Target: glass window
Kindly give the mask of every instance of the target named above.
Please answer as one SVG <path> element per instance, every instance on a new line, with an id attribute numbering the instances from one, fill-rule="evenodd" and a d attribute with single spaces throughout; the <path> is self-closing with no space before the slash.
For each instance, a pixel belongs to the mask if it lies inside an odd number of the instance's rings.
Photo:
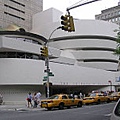
<path id="1" fill-rule="evenodd" d="M 115 114 L 118 116 L 120 116 L 120 100 L 118 104 L 117 105 L 117 106 L 115 110 Z"/>
<path id="2" fill-rule="evenodd" d="M 119 16 L 120 15 L 120 11 L 118 11 Z"/>
<path id="3" fill-rule="evenodd" d="M 61 99 L 67 99 L 67 96 L 65 95 L 61 97 L 63 98 Z"/>
<path id="4" fill-rule="evenodd" d="M 49 99 L 58 99 L 60 97 L 56 95 L 53 96 L 49 97 Z"/>

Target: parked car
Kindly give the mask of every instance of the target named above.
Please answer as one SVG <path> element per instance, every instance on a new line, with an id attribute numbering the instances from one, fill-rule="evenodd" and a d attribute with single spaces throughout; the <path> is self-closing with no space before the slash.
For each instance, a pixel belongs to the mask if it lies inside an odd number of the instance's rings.
<path id="1" fill-rule="evenodd" d="M 0 106 L 3 102 L 3 98 L 1 94 L 0 95 Z"/>
<path id="2" fill-rule="evenodd" d="M 83 100 L 83 104 L 94 104 L 92 103 L 100 104 L 102 102 L 108 102 L 109 103 L 110 102 L 110 98 L 106 95 L 105 95 L 102 93 L 91 93 L 88 97 L 84 97 Z"/>
<path id="3" fill-rule="evenodd" d="M 120 99 L 119 99 L 115 106 L 111 115 L 111 116 L 110 120 L 120 120 Z"/>
<path id="4" fill-rule="evenodd" d="M 49 99 L 41 100 L 41 108 L 47 108 L 49 110 L 53 109 L 51 108 L 56 108 L 63 109 L 65 107 L 70 108 L 72 106 L 82 107 L 82 99 L 75 98 L 68 96 L 70 95 L 64 94 L 58 94 L 54 95 L 48 98 Z"/>
<path id="5" fill-rule="evenodd" d="M 120 97 L 120 92 L 114 92 L 109 95 L 111 101 L 118 101 L 118 100 Z"/>

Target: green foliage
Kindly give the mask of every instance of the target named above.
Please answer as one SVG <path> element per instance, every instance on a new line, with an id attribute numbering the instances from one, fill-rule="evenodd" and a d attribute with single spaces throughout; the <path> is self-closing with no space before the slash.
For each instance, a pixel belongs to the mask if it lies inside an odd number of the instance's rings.
<path id="1" fill-rule="evenodd" d="M 116 48 L 114 52 L 115 55 L 120 55 L 120 33 L 118 31 L 116 41 L 117 45 Z"/>
<path id="2" fill-rule="evenodd" d="M 114 54 L 119 55 L 120 55 L 120 47 L 117 47 L 114 52 Z"/>

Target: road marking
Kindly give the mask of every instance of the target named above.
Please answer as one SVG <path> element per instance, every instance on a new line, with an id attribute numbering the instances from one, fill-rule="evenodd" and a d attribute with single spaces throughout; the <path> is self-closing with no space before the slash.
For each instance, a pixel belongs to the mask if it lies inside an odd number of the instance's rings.
<path id="1" fill-rule="evenodd" d="M 112 113 L 108 114 L 106 114 L 103 116 L 110 117 Z"/>

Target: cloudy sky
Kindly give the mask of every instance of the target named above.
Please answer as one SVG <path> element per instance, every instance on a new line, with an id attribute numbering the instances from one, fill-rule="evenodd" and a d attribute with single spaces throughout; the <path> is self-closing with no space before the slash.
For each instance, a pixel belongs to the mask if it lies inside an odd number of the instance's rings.
<path id="1" fill-rule="evenodd" d="M 79 8 L 75 8 L 71 10 L 70 9 L 70 13 L 74 18 L 85 19 L 95 19 L 95 15 L 98 14 L 99 14 L 102 12 L 100 11 L 111 7 L 117 6 L 119 1 L 120 1 L 120 0 L 99 0 L 101 1 L 97 1 L 83 6 L 77 7 Z M 57 9 L 63 12 L 64 15 L 66 12 L 66 8 L 67 8 L 75 4 L 76 3 L 82 4 L 83 2 L 92 1 L 90 0 L 43 0 L 43 9 L 45 10 L 52 7 Z"/>

